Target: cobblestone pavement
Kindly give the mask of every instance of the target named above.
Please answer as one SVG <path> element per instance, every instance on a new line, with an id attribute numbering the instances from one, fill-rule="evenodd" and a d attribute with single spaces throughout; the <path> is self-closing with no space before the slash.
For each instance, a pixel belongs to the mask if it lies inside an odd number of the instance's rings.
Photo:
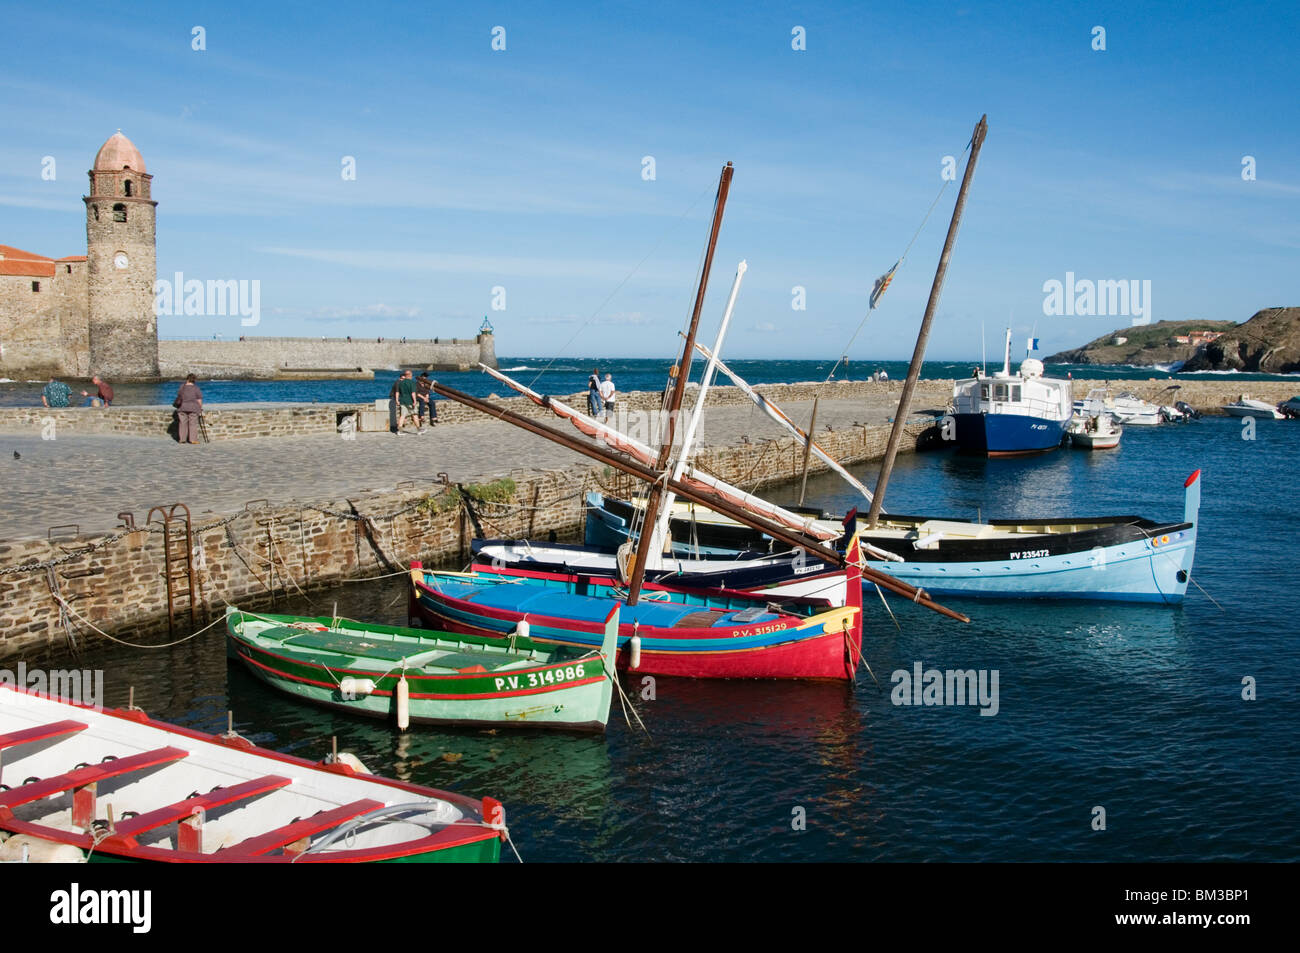
<path id="1" fill-rule="evenodd" d="M 141 524 L 151 506 L 185 501 L 197 520 L 242 509 L 247 501 L 266 498 L 272 501 L 337 499 L 391 489 L 403 481 L 431 482 L 443 471 L 455 482 L 484 482 L 506 475 L 513 469 L 554 469 L 591 462 L 578 454 L 505 423 L 487 420 L 431 428 L 423 434 L 358 433 L 350 440 L 331 435 L 229 440 L 192 447 L 159 438 L 89 435 L 42 440 L 38 434 L 0 436 L 0 540 L 45 535 L 50 526 L 75 523 L 83 533 L 107 530 L 118 524 L 116 513 L 129 510 Z M 788 435 L 758 409 L 745 406 L 711 407 L 701 428 L 700 444 L 716 446 Z M 895 407 L 884 394 L 873 406 L 854 401 L 823 401 L 818 408 L 818 428 L 887 423 Z M 813 404 L 807 401 L 782 408 L 797 422 L 806 427 Z M 578 432 L 554 417 L 546 421 L 574 434 Z"/>

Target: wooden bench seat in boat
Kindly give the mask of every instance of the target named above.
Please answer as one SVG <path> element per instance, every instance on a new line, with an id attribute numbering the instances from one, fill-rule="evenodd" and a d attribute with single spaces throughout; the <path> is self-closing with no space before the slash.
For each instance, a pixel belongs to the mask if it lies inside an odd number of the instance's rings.
<path id="1" fill-rule="evenodd" d="M 223 857 L 263 855 L 277 849 L 288 847 L 383 806 L 382 802 L 364 799 L 330 810 L 326 810 L 307 818 L 296 821 L 221 849 L 217 853 Z"/>

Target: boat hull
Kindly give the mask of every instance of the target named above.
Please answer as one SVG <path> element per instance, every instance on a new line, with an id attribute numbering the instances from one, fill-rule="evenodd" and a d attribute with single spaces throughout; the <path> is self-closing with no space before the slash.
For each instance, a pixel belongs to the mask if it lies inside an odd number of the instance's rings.
<path id="1" fill-rule="evenodd" d="M 861 649 L 861 586 L 854 577 L 846 607 L 827 609 L 805 617 L 785 614 L 759 622 L 715 627 L 666 627 L 644 624 L 637 618 L 637 608 L 653 604 L 653 589 L 638 607 L 624 607 L 618 635 L 617 668 L 644 674 L 700 678 L 810 679 L 853 680 Z M 576 583 L 602 589 L 612 587 L 613 582 L 536 572 L 508 572 L 484 567 L 480 573 L 465 575 L 412 571 L 409 622 L 471 635 L 506 637 L 526 620 L 531 640 L 566 645 L 594 645 L 600 637 L 592 622 L 569 615 L 549 615 L 529 610 L 526 605 L 482 604 L 476 577 L 499 576 L 494 585 L 515 582 L 511 594 L 526 600 L 533 585 Z M 746 599 L 746 604 L 762 606 L 764 600 L 741 593 L 725 593 L 713 598 Z M 709 605 L 709 596 L 699 595 L 701 606 Z M 634 660 L 633 637 L 640 643 Z"/>
<path id="2" fill-rule="evenodd" d="M 585 731 L 604 731 L 611 701 L 603 685 L 606 679 L 599 659 L 592 661 L 563 664 L 472 680 L 476 685 L 425 686 L 417 676 L 408 675 L 411 723 L 452 726 L 556 728 Z M 238 643 L 237 656 L 257 679 L 287 695 L 350 714 L 386 719 L 395 718 L 396 675 L 382 678 L 373 692 L 347 699 L 322 666 L 301 662 Z M 331 669 L 335 677 L 374 678 L 375 672 L 356 669 Z"/>
<path id="3" fill-rule="evenodd" d="M 1056 449 L 1061 445 L 1065 423 L 1032 416 L 1011 414 L 963 413 L 954 415 L 955 439 L 959 452 L 991 456 L 1018 456 L 1045 453 Z"/>
<path id="4" fill-rule="evenodd" d="M 910 536 L 930 522 L 951 522 L 932 517 L 891 514 L 882 517 L 882 527 L 895 529 L 893 533 L 870 531 L 863 520 L 856 527 L 862 541 L 900 556 L 905 561 L 871 561 L 871 567 L 938 595 L 980 598 L 1058 598 L 1174 604 L 1184 597 L 1195 553 L 1199 499 L 1199 474 L 1188 485 L 1182 523 L 1158 523 L 1132 515 L 1066 520 L 995 520 L 983 525 L 951 521 L 962 532 L 1032 527 L 1036 532 L 992 532 L 976 538 L 952 537 L 940 540 L 936 546 L 917 549 Z M 719 553 L 759 549 L 764 543 L 755 531 L 725 521 L 704 521 L 688 526 L 685 520 L 673 518 L 674 538 L 688 531 Z M 597 522 L 596 532 L 615 534 L 628 504 L 592 496 L 588 501 L 590 530 L 591 514 L 601 510 L 606 518 Z M 1079 529 L 1079 523 L 1091 523 L 1093 528 Z"/>
<path id="5" fill-rule="evenodd" d="M 1079 599 L 1178 604 L 1185 596 L 1195 553 L 1196 532 L 1193 526 L 1155 537 L 1058 555 L 1034 551 L 1014 559 L 953 562 L 883 562 L 872 566 L 901 580 L 940 596 Z"/>
<path id="6" fill-rule="evenodd" d="M 755 554 L 733 553 L 726 559 L 682 556 L 666 557 L 662 568 L 646 570 L 645 578 L 650 583 L 665 582 L 674 586 L 701 589 L 762 590 L 765 596 L 773 598 L 804 598 L 823 599 L 834 605 L 845 605 L 844 574 L 825 562 L 799 552 L 792 554 L 752 558 Z M 517 543 L 506 540 L 477 540 L 472 543 L 476 563 L 503 566 L 507 568 L 566 574 L 580 573 L 612 577 L 619 573 L 616 549 L 549 543 Z"/>

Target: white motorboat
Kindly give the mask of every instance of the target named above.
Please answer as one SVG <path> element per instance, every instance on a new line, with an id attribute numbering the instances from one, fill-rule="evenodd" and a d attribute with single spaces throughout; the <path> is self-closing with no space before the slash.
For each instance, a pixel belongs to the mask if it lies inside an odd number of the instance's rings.
<path id="1" fill-rule="evenodd" d="M 1123 432 L 1123 427 L 1114 421 L 1113 417 L 1106 411 L 1096 415 L 1082 417 L 1076 416 L 1072 421 L 1068 431 L 1073 447 L 1092 450 L 1101 449 L 1112 449 L 1118 446 Z"/>
<path id="2" fill-rule="evenodd" d="M 1285 415 L 1274 406 L 1264 401 L 1249 398 L 1244 393 L 1240 399 L 1232 404 L 1222 406 L 1223 410 L 1231 416 L 1240 417 L 1252 417 L 1266 419 L 1284 419 Z"/>

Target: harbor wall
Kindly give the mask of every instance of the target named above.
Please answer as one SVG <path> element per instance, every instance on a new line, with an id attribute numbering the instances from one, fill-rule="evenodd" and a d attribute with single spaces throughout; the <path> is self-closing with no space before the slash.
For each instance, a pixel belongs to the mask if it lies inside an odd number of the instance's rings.
<path id="1" fill-rule="evenodd" d="M 488 484 L 488 494 L 468 483 L 457 487 L 426 481 L 347 498 L 251 504 L 243 510 L 207 518 L 193 525 L 192 540 L 198 628 L 218 619 L 227 604 L 269 611 L 286 594 L 340 586 L 351 580 L 400 572 L 415 558 L 430 564 L 466 563 L 473 535 L 519 538 L 579 533 L 585 519 L 584 496 L 589 489 L 627 497 L 637 484 L 633 479 L 604 466 L 582 464 L 558 470 L 510 472 L 512 484 Z M 189 633 L 188 611 L 181 612 L 174 632 L 168 628 L 164 528 L 157 522 L 98 535 L 0 541 L 0 658 L 62 656 L 71 647 L 103 640 L 96 628 L 115 637 L 157 645 Z M 703 449 L 696 461 L 700 468 L 750 490 L 793 481 L 801 472 L 802 446 L 791 438 Z M 882 457 L 890 427 L 859 426 L 818 433 L 818 444 L 845 464 Z M 938 434 L 928 422 L 907 427 L 901 449 L 907 451 Z M 826 468 L 813 457 L 809 469 L 813 474 Z"/>
<path id="2" fill-rule="evenodd" d="M 262 379 L 299 378 L 310 376 L 337 377 L 336 371 L 362 372 L 409 367 L 463 370 L 475 368 L 480 362 L 496 367 L 493 334 L 481 334 L 473 339 L 356 340 L 297 337 L 249 337 L 244 340 L 159 340 L 159 369 L 163 379 L 182 378 L 189 373 L 208 378 Z"/>

